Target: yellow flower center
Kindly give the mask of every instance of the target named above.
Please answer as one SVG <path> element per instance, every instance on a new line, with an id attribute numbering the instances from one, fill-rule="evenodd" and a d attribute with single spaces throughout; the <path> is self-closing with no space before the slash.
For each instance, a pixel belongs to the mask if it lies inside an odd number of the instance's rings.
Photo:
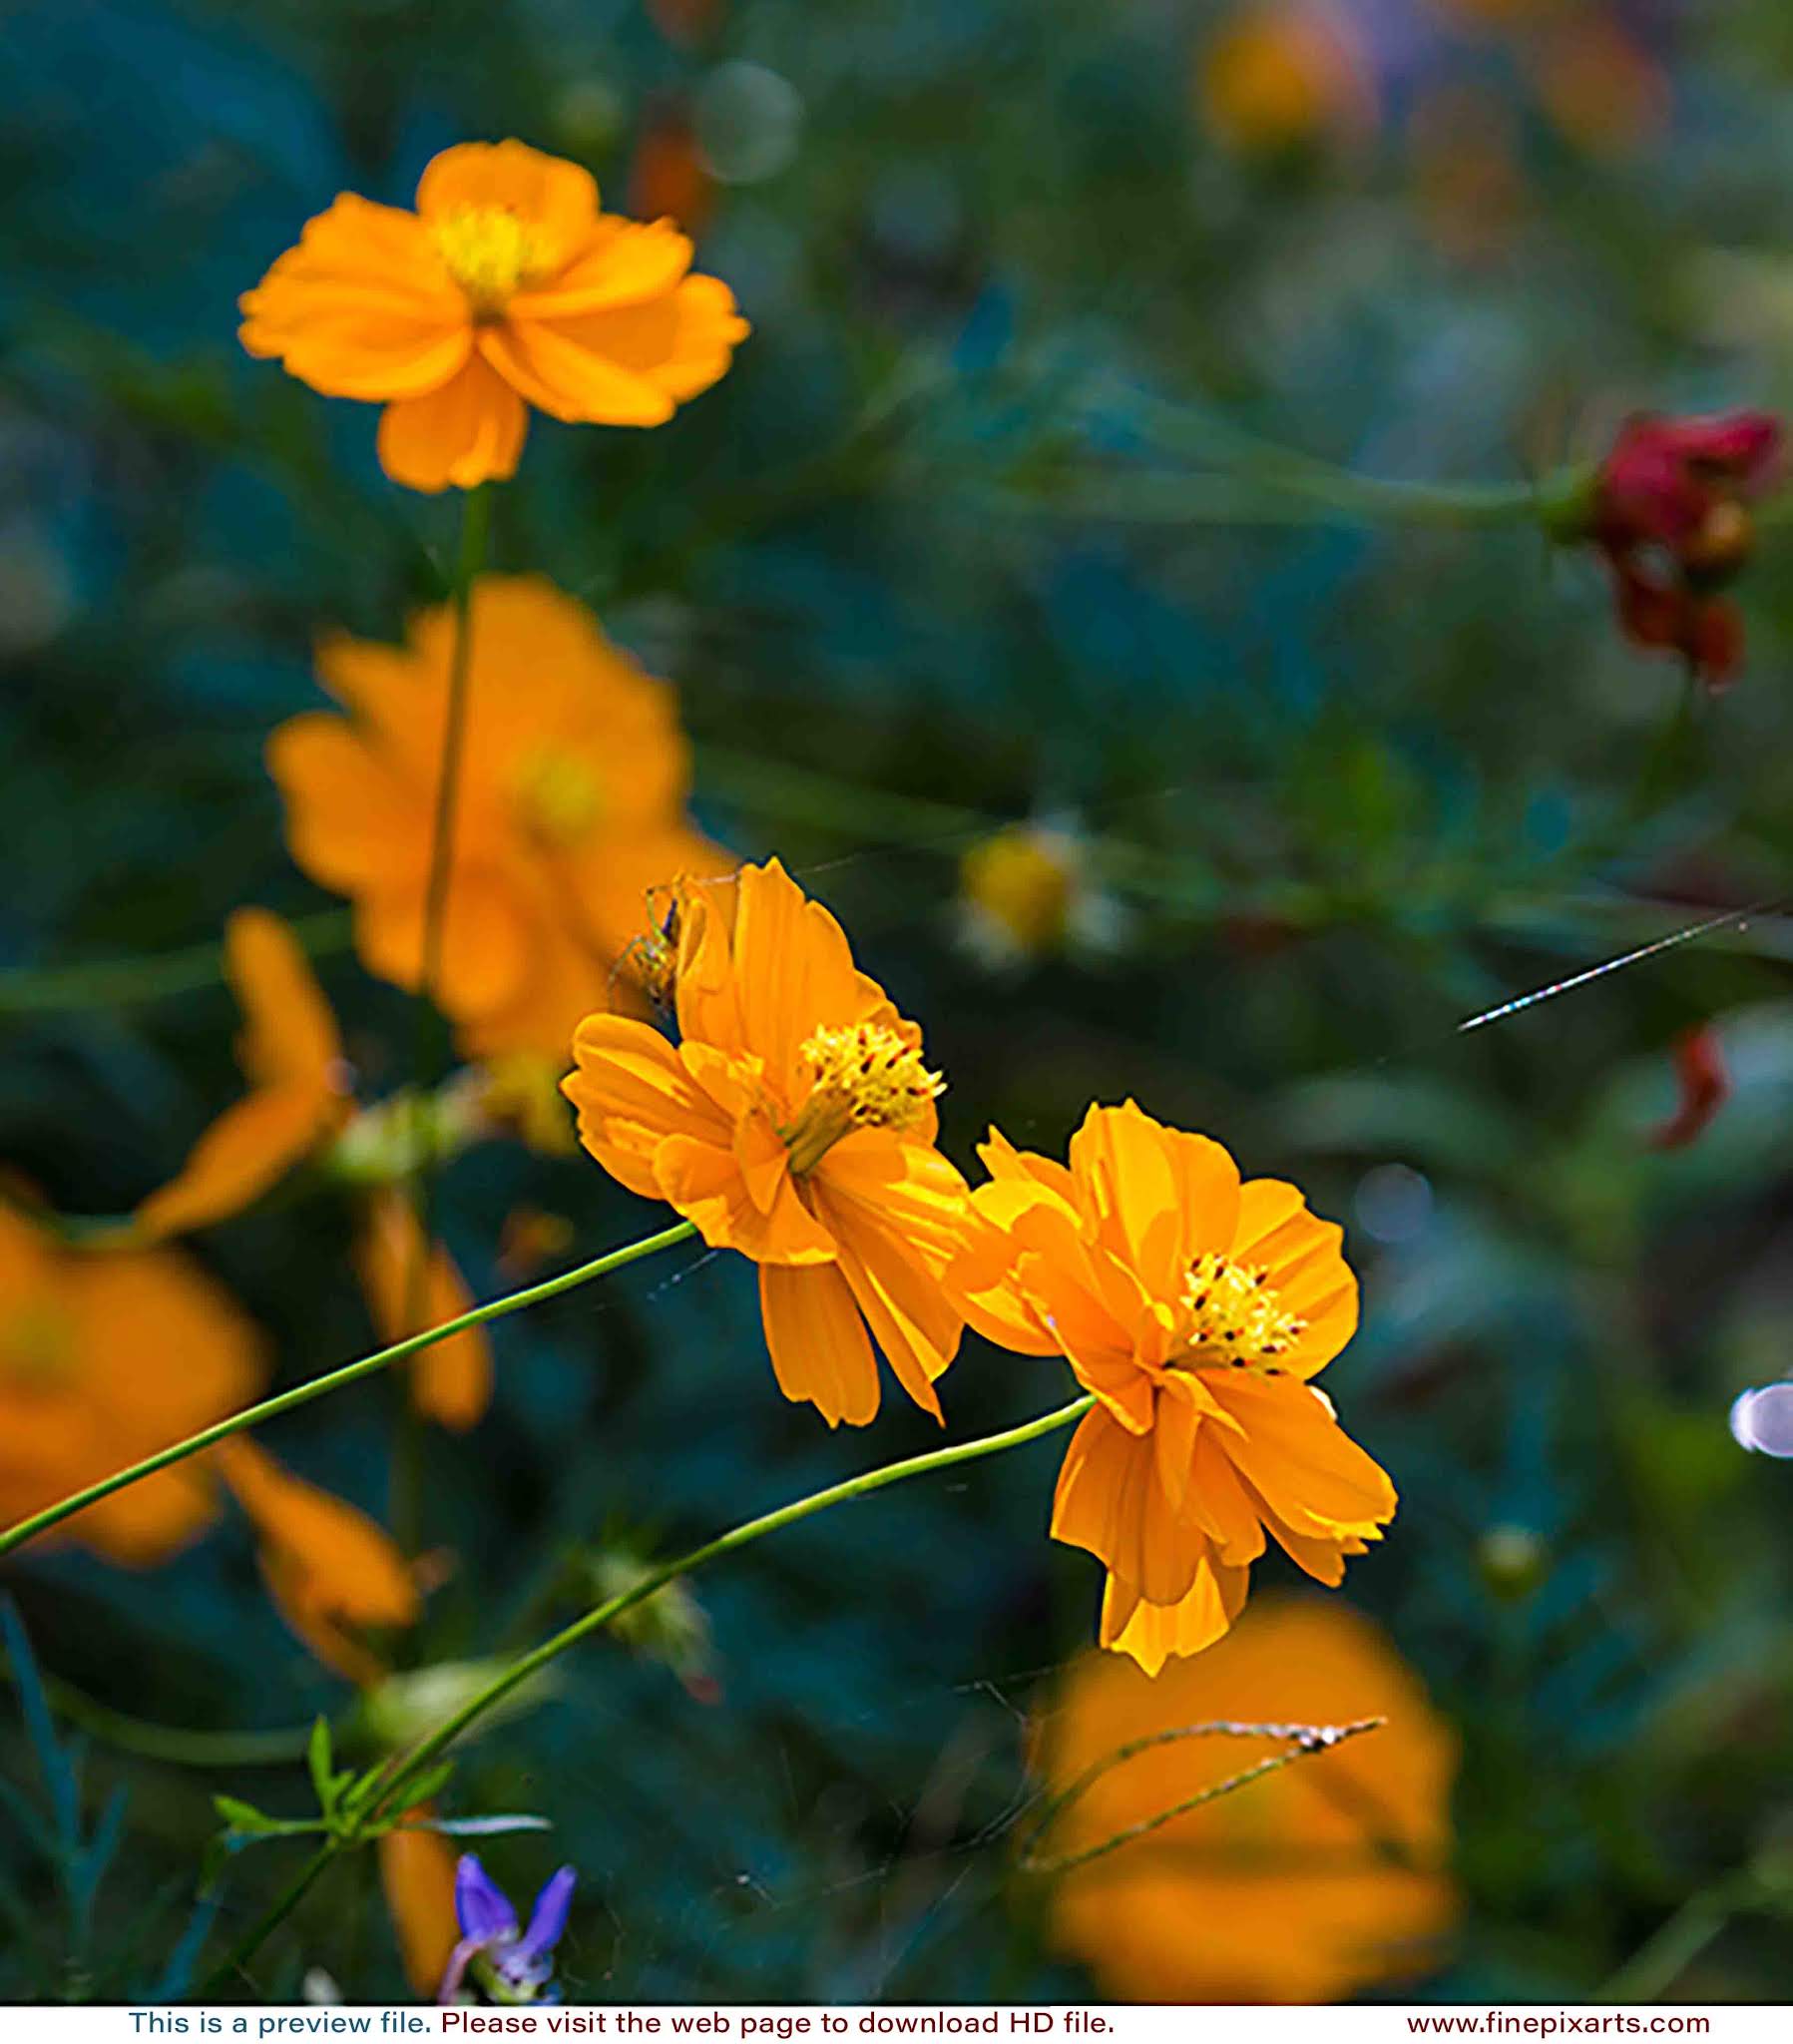
<path id="1" fill-rule="evenodd" d="M 604 784 L 583 760 L 556 749 L 545 748 L 527 757 L 516 777 L 516 795 L 524 827 L 551 846 L 567 846 L 587 835 L 603 817 L 606 798 Z"/>
<path id="2" fill-rule="evenodd" d="M 50 1303 L 28 1303 L 16 1310 L 0 1329 L 0 1379 L 22 1391 L 49 1389 L 67 1374 L 74 1357 L 74 1331 L 68 1316 Z"/>
<path id="3" fill-rule="evenodd" d="M 489 318 L 501 314 L 515 292 L 542 280 L 554 268 L 554 252 L 544 234 L 504 206 L 473 206 L 456 208 L 431 226 L 431 238 L 446 267 L 465 294 L 476 317 Z"/>
<path id="4" fill-rule="evenodd" d="M 1188 1317 L 1187 1360 L 1198 1367 L 1222 1364 L 1236 1368 L 1257 1368 L 1270 1375 L 1280 1373 L 1276 1358 L 1287 1352 L 1307 1324 L 1301 1317 L 1283 1308 L 1262 1268 L 1242 1265 L 1223 1255 L 1206 1252 L 1191 1265 L 1181 1302 Z"/>
<path id="5" fill-rule="evenodd" d="M 924 1068 L 920 1051 L 886 1025 L 865 1021 L 849 1027 L 817 1029 L 800 1049 L 814 1077 L 811 1091 L 791 1128 L 784 1133 L 792 1172 L 800 1176 L 813 1169 L 833 1144 L 856 1128 L 883 1127 L 902 1131 L 914 1126 L 928 1104 L 944 1090 L 943 1077 Z"/>

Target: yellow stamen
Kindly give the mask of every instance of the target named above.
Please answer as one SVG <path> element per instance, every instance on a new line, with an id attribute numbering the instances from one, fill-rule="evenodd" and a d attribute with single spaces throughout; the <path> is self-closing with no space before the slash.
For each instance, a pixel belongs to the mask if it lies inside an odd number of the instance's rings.
<path id="1" fill-rule="evenodd" d="M 1258 1368 L 1268 1375 L 1281 1373 L 1276 1358 L 1286 1353 L 1307 1324 L 1303 1318 L 1281 1307 L 1276 1291 L 1266 1285 L 1264 1269 L 1242 1265 L 1225 1256 L 1206 1252 L 1191 1265 L 1182 1301 L 1189 1323 L 1186 1337 L 1188 1360 L 1197 1367 L 1222 1364 L 1237 1368 Z"/>
<path id="2" fill-rule="evenodd" d="M 583 761 L 558 750 L 545 748 L 527 757 L 515 777 L 516 796 L 525 828 L 551 846 L 567 846 L 586 836 L 601 820 L 605 806 L 605 790 L 599 778 Z"/>
<path id="3" fill-rule="evenodd" d="M 944 1090 L 943 1077 L 924 1068 L 920 1050 L 884 1024 L 864 1022 L 848 1027 L 817 1029 L 800 1049 L 814 1077 L 811 1092 L 785 1138 L 792 1171 L 800 1176 L 813 1168 L 832 1145 L 855 1128 L 884 1127 L 902 1131 L 914 1126 L 928 1104 Z"/>
<path id="4" fill-rule="evenodd" d="M 462 288 L 477 318 L 500 315 L 514 292 L 544 279 L 554 268 L 554 253 L 543 233 L 503 206 L 459 207 L 434 224 L 431 233 L 435 248 L 456 283 Z"/>

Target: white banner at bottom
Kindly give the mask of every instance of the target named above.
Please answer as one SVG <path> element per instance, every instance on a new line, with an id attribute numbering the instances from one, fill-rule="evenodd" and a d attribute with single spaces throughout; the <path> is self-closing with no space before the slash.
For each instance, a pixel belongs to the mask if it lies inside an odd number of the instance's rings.
<path id="1" fill-rule="evenodd" d="M 1452 2039 L 1699 2038 L 1718 2044 L 1788 2044 L 1790 2005 L 1580 2007 L 1408 2004 L 1308 2007 L 1181 2005 L 539 2005 L 507 2008 L 387 2006 L 9 2007 L 0 2012 L 5 2044 L 155 2044 L 174 2038 L 223 2040 L 223 2044 L 307 2044 L 307 2040 L 404 2039 L 602 2039 L 607 2044 L 807 2044 L 995 2037 L 1046 2044 L 1413 2044 L 1413 2040 Z"/>

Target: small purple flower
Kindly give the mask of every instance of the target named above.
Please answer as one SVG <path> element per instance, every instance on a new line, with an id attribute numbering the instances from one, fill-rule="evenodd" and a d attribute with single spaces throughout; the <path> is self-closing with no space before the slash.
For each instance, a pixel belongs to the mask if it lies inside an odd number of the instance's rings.
<path id="1" fill-rule="evenodd" d="M 545 1884 L 535 1902 L 527 1930 L 520 1931 L 515 1910 L 472 1852 L 458 1859 L 455 1898 L 461 1937 L 453 1952 L 437 1997 L 438 2005 L 453 2005 L 467 1976 L 494 2001 L 508 2004 L 559 2001 L 559 1990 L 552 1985 L 553 1950 L 565 1931 L 577 1874 L 571 1865 L 563 1865 Z"/>

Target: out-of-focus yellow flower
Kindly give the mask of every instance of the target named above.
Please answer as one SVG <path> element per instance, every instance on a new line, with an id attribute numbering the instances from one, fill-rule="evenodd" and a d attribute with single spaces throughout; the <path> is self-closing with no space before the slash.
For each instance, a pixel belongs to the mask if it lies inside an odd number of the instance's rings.
<path id="1" fill-rule="evenodd" d="M 1092 886 L 1085 849 L 1074 829 L 1037 820 L 1009 825 L 970 847 L 961 861 L 961 926 L 966 947 L 993 967 L 1010 966 L 1059 952 L 1111 948 L 1121 931 L 1120 907 Z"/>
<path id="2" fill-rule="evenodd" d="M 379 1680 L 385 1663 L 361 1635 L 409 1627 L 418 1619 L 419 1601 L 413 1573 L 389 1538 L 359 1509 L 289 1472 L 245 1435 L 236 1435 L 213 1451 L 218 1470 L 257 1529 L 262 1570 L 273 1600 L 290 1628 L 325 1666 L 360 1686 Z"/>
<path id="3" fill-rule="evenodd" d="M 564 421 L 654 426 L 722 376 L 747 329 L 725 284 L 690 272 L 691 244 L 666 220 L 647 226 L 600 212 L 598 188 L 584 168 L 513 141 L 452 147 L 432 160 L 420 180 L 414 213 L 342 193 L 241 300 L 243 345 L 253 355 L 279 358 L 290 373 L 327 395 L 383 402 L 377 449 L 387 475 L 411 488 L 432 492 L 509 477 L 520 459 L 531 405 Z"/>
<path id="4" fill-rule="evenodd" d="M 872 1335 L 910 1398 L 939 1418 L 935 1383 L 957 1352 L 964 1316 L 940 1283 L 945 1266 L 967 1246 L 971 1224 L 963 1179 L 935 1146 L 940 1078 L 923 1065 L 920 1028 L 900 1016 L 879 985 L 857 969 L 841 925 L 773 860 L 715 884 L 686 883 L 675 889 L 677 1046 L 645 1022 L 603 1013 L 587 1017 L 575 1037 L 576 1072 L 565 1083 L 586 1149 L 621 1183 L 685 1215 L 712 1247 L 734 1249 L 758 1265 L 762 1317 L 775 1376 L 788 1399 L 813 1402 L 829 1423 L 867 1424 L 879 1410 L 880 1386 Z"/>
<path id="5" fill-rule="evenodd" d="M 153 1240 L 213 1224 L 246 1208 L 291 1168 L 335 1141 L 355 1149 L 357 1126 L 392 1121 L 380 1109 L 356 1118 L 336 1024 L 298 941 L 280 917 L 252 907 L 232 913 L 225 934 L 226 970 L 245 1018 L 237 1059 L 253 1090 L 220 1117 L 198 1142 L 178 1177 L 142 1204 L 132 1225 L 132 1237 Z M 418 1223 L 409 1202 L 394 1186 L 374 1181 L 363 1203 L 356 1263 L 371 1312 L 385 1339 L 393 1341 L 466 1311 L 473 1302 L 446 1253 L 436 1244 L 425 1268 Z M 492 1373 L 489 1342 L 477 1327 L 428 1348 L 407 1365 L 411 1397 L 419 1412 L 458 1431 L 474 1425 L 489 1405 Z M 422 1293 L 414 1316 L 408 1309 L 413 1286 Z"/>
<path id="6" fill-rule="evenodd" d="M 1053 1536 L 1097 1555 L 1109 1570 L 1099 1638 L 1154 1674 L 1169 1656 L 1194 1655 L 1221 1637 L 1244 1605 L 1250 1567 L 1272 1538 L 1305 1572 L 1330 1585 L 1342 1580 L 1346 1556 L 1364 1553 L 1397 1508 L 1388 1475 L 1342 1431 L 1330 1401 L 1308 1383 L 1346 1346 L 1358 1323 L 1358 1283 L 1341 1257 L 1342 1230 L 1313 1217 L 1296 1187 L 1269 1179 L 1242 1183 L 1233 1160 L 1218 1143 L 1159 1124 L 1133 1105 L 1092 1109 L 1070 1145 L 1068 1166 L 1014 1148 L 995 1131 L 980 1153 L 993 1178 L 971 1195 L 982 1235 L 947 1276 L 975 1329 L 1019 1352 L 1063 1356 L 1097 1401 L 1067 1447 L 1054 1503 Z"/>
<path id="7" fill-rule="evenodd" d="M 585 608 L 540 578 L 487 577 L 474 586 L 463 767 L 435 993 L 472 1057 L 527 1051 L 564 1061 L 574 1028 L 583 1015 L 609 1005 L 652 891 L 682 873 L 721 874 L 733 863 L 684 819 L 690 765 L 671 690 L 614 647 Z M 351 716 L 311 713 L 286 722 L 270 738 L 267 762 L 286 801 L 289 848 L 307 874 L 354 899 L 357 950 L 370 972 L 414 991 L 419 985 L 436 798 L 447 721 L 454 620 L 447 606 L 414 617 L 403 648 L 332 637 L 318 649 L 319 677 Z"/>
<path id="8" fill-rule="evenodd" d="M 1259 0 L 1235 14 L 1199 52 L 1196 79 L 1197 112 L 1206 130 L 1227 147 L 1241 153 L 1268 154 L 1309 145 L 1351 141 L 1373 129 L 1376 116 L 1375 94 L 1348 19 L 1314 0 Z"/>
<path id="9" fill-rule="evenodd" d="M 179 1253 L 165 1249 L 69 1250 L 12 1207 L 0 1204 L 0 1518 L 10 1524 L 211 1424 L 252 1400 L 263 1387 L 266 1369 L 255 1330 L 228 1296 Z M 70 1518 L 51 1537 L 73 1541 L 114 1562 L 141 1568 L 161 1562 L 198 1534 L 217 1514 L 215 1487 L 204 1467 L 190 1460 L 131 1485 Z"/>
<path id="10" fill-rule="evenodd" d="M 1255 1607 L 1217 1647 L 1150 1680 L 1125 1660 L 1091 1652 L 1074 1665 L 1049 1716 L 1036 1728 L 1037 1754 L 1051 1789 L 1063 1792 L 1125 1745 L 1163 1731 L 1217 1721 L 1331 1726 L 1386 1715 L 1384 1727 L 1285 1768 L 1065 1872 L 1051 1897 L 1054 1942 L 1086 1963 L 1106 1993 L 1129 2002 L 1323 2003 L 1428 1969 L 1458 1910 L 1448 1865 L 1456 1739 L 1378 1629 L 1348 1609 L 1311 1600 L 1270 1601 Z M 1066 1805 L 1040 1847 L 1044 1857 L 1066 1859 L 1152 1818 L 1239 1771 L 1261 1753 L 1233 1739 L 1208 1737 L 1161 1743 L 1108 1768 Z"/>

